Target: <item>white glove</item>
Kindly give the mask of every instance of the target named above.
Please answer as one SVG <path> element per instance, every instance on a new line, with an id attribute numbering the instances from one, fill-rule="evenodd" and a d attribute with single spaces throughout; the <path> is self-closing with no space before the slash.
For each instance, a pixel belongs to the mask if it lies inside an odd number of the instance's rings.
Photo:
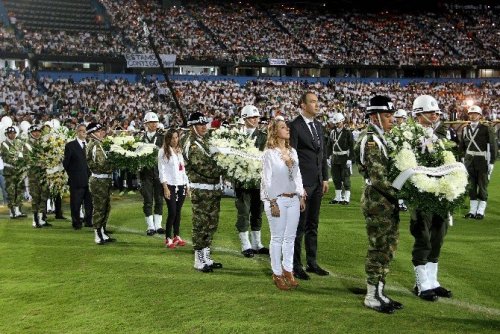
<path id="1" fill-rule="evenodd" d="M 493 164 L 489 164 L 488 167 L 488 179 L 492 178 L 491 177 L 492 171 L 493 173 L 494 166 Z"/>
<path id="2" fill-rule="evenodd" d="M 29 192 L 29 188 L 25 188 L 24 197 L 24 199 L 28 201 L 32 201 L 32 198 Z"/>
<path id="3" fill-rule="evenodd" d="M 352 174 L 352 162 L 351 160 L 347 160 L 346 165 L 349 170 L 350 170 L 350 174 Z"/>

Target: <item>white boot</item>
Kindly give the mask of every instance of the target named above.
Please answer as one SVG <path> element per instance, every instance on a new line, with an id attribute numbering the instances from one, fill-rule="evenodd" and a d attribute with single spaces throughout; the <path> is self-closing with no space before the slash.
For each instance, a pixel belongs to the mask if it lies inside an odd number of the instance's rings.
<path id="1" fill-rule="evenodd" d="M 26 217 L 26 215 L 21 212 L 18 206 L 17 206 L 15 207 L 14 208 L 14 215 L 16 218 L 19 217 Z"/>
<path id="2" fill-rule="evenodd" d="M 100 230 L 102 237 L 105 242 L 111 242 L 116 240 L 111 238 L 105 233 L 104 227 L 101 227 Z"/>
<path id="3" fill-rule="evenodd" d="M 194 257 L 195 255 L 194 262 L 194 268 L 200 271 L 205 272 L 209 272 L 213 271 L 209 265 L 205 262 L 204 253 L 204 251 L 202 250 L 195 250 L 195 252 Z"/>
<path id="4" fill-rule="evenodd" d="M 260 250 L 260 249 L 264 248 L 264 247 L 261 241 L 261 231 L 251 231 L 251 239 L 252 249 L 256 251 Z"/>
<path id="5" fill-rule="evenodd" d="M 39 220 L 39 224 L 42 226 L 51 226 L 51 224 L 48 224 L 46 220 L 43 219 L 43 213 L 39 212 L 38 214 Z"/>
<path id="6" fill-rule="evenodd" d="M 426 265 L 419 265 L 414 267 L 416 278 L 416 285 L 414 289 L 415 294 L 419 296 L 422 299 L 428 301 L 434 301 L 438 300 L 438 295 L 434 291 L 430 282 L 426 268 Z"/>
<path id="7" fill-rule="evenodd" d="M 439 282 L 437 281 L 438 265 L 437 263 L 429 262 L 425 264 L 425 266 L 427 273 L 427 275 L 431 289 L 434 289 L 440 286 Z"/>
<path id="8" fill-rule="evenodd" d="M 350 203 L 351 192 L 350 190 L 346 190 L 345 193 L 345 202 L 347 202 L 347 204 Z"/>
<path id="9" fill-rule="evenodd" d="M 147 226 L 147 235 L 150 236 L 154 235 L 156 232 L 155 226 L 154 223 L 154 219 L 152 215 L 150 216 L 145 217 L 145 219 Z"/>
<path id="10" fill-rule="evenodd" d="M 338 202 L 341 202 L 342 200 L 342 190 L 335 190 L 335 198 L 334 200 Z"/>
<path id="11" fill-rule="evenodd" d="M 378 295 L 383 302 L 391 306 L 395 309 L 402 309 L 403 307 L 403 305 L 401 303 L 394 300 L 385 295 L 384 287 L 385 289 L 385 282 L 382 280 L 380 280 L 378 284 L 377 289 Z"/>
<path id="12" fill-rule="evenodd" d="M 38 228 L 42 227 L 39 222 L 39 218 L 38 213 L 33 213 L 33 220 L 32 225 L 34 228 Z"/>
<path id="13" fill-rule="evenodd" d="M 424 291 L 431 290 L 432 288 L 431 283 L 428 277 L 427 269 L 426 265 L 419 265 L 414 267 L 415 274 L 416 278 L 416 286 L 418 290 L 418 295 L 419 295 Z"/>
<path id="14" fill-rule="evenodd" d="M 240 240 L 241 244 L 242 251 L 246 251 L 247 250 L 252 249 L 252 246 L 249 239 L 249 232 L 247 231 L 245 232 L 240 232 L 239 235 Z"/>
<path id="15" fill-rule="evenodd" d="M 465 218 L 475 218 L 477 210 L 478 210 L 478 206 L 479 202 L 478 200 L 470 200 L 470 207 L 469 211 L 465 216 Z"/>
<path id="16" fill-rule="evenodd" d="M 487 206 L 487 202 L 485 201 L 479 201 L 478 203 L 476 215 L 476 219 L 480 219 L 484 218 L 486 206 Z"/>
<path id="17" fill-rule="evenodd" d="M 163 230 L 161 225 L 162 223 L 162 215 L 154 214 L 153 218 L 154 224 L 154 228 L 157 233 L 161 234 L 165 233 L 164 228 Z"/>
<path id="18" fill-rule="evenodd" d="M 211 268 L 215 269 L 219 269 L 222 268 L 222 264 L 217 262 L 214 262 L 212 258 L 211 257 L 211 251 L 209 247 L 205 247 L 207 248 L 202 249 L 202 251 L 205 263 Z"/>
<path id="19" fill-rule="evenodd" d="M 378 287 L 375 285 L 367 284 L 367 293 L 364 300 L 364 305 L 369 308 L 371 308 L 377 311 L 385 313 L 393 313 L 395 309 L 391 307 L 390 304 L 383 302 L 379 295 L 378 291 Z"/>
<path id="20" fill-rule="evenodd" d="M 95 243 L 100 245 L 105 244 L 105 241 L 101 233 L 101 229 L 96 229 L 94 230 L 95 234 Z"/>

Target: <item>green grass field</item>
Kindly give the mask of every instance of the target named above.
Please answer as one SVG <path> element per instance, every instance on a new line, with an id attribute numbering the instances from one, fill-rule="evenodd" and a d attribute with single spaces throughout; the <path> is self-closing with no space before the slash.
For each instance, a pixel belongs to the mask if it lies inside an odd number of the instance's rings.
<path id="1" fill-rule="evenodd" d="M 54 228 L 32 229 L 31 219 L 9 220 L 6 207 L 0 210 L 0 333 L 315 333 L 500 333 L 500 169 L 498 165 L 489 187 L 490 195 L 486 218 L 482 221 L 468 221 L 461 218 L 465 209 L 455 215 L 455 225 L 448 230 L 440 261 L 440 283 L 454 292 L 454 298 L 431 303 L 422 301 L 411 294 L 414 278 L 411 256 L 412 238 L 408 230 L 408 213 L 401 214 L 400 246 L 388 278 L 387 294 L 406 305 L 404 309 L 391 315 L 380 314 L 363 306 L 365 284 L 364 261 L 367 243 L 363 218 L 359 206 L 361 180 L 359 176 L 353 178 L 353 199 L 350 206 L 328 205 L 332 192 L 325 198 L 322 208 L 319 236 L 319 263 L 332 273 L 327 277 L 314 276 L 308 281 L 302 281 L 298 290 L 282 292 L 272 284 L 269 258 L 262 255 L 249 260 L 240 254 L 239 240 L 234 225 L 236 215 L 233 199 L 223 198 L 219 229 L 214 242 L 214 258 L 224 264 L 224 269 L 208 274 L 200 273 L 193 269 L 193 254 L 190 245 L 173 250 L 165 249 L 161 236 L 146 237 L 140 196 L 113 197 L 110 225 L 118 242 L 104 246 L 94 245 L 92 229 L 73 230 L 69 221 L 52 220 Z M 185 205 L 180 234 L 190 240 L 190 202 Z M 263 228 L 264 241 L 268 244 L 269 230 L 266 221 Z M 66 202 L 65 215 L 69 218 L 69 209 Z"/>

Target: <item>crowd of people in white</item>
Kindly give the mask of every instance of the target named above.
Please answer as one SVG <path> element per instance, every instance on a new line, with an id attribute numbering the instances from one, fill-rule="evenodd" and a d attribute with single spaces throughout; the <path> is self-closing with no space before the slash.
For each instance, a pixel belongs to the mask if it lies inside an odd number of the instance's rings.
<path id="1" fill-rule="evenodd" d="M 186 114 L 196 111 L 204 113 L 212 119 L 217 118 L 221 121 L 235 122 L 243 105 L 252 104 L 257 105 L 266 117 L 281 115 L 287 119 L 291 119 L 297 115 L 299 94 L 306 88 L 317 93 L 320 100 L 320 109 L 326 119 L 335 112 L 342 112 L 351 126 L 356 127 L 364 123 L 367 98 L 377 93 L 382 93 L 391 97 L 398 108 L 411 110 L 411 101 L 417 96 L 430 91 L 438 98 L 447 118 L 454 112 L 456 120 L 467 119 L 466 111 L 468 104 L 474 103 L 482 107 L 484 118 L 492 120 L 497 119 L 500 108 L 500 83 L 486 81 L 478 85 L 472 83 L 454 82 L 438 83 L 414 82 L 404 85 L 398 82 L 385 83 L 379 82 L 331 81 L 326 84 L 320 82 L 310 83 L 299 81 L 286 82 L 266 80 L 252 80 L 243 85 L 231 80 L 193 81 L 174 81 L 174 87 L 179 101 Z M 0 104 L 3 108 L 3 113 L 12 115 L 17 121 L 28 120 L 36 115 L 47 118 L 56 117 L 62 122 L 69 121 L 75 124 L 82 121 L 89 122 L 94 119 L 117 128 L 136 130 L 140 128 L 143 116 L 146 112 L 154 110 L 166 127 L 182 123 L 164 82 L 154 81 L 131 83 L 122 79 L 118 79 L 106 81 L 87 79 L 77 82 L 66 79 L 55 81 L 47 77 L 37 80 L 25 77 L 22 73 L 2 70 L 0 77 Z"/>
<path id="2" fill-rule="evenodd" d="M 34 52 L 38 54 L 119 56 L 127 52 L 150 52 L 139 18 L 145 18 L 161 53 L 176 54 L 179 59 L 261 62 L 271 58 L 285 59 L 289 63 L 307 64 L 308 63 L 374 65 L 495 65 L 500 63 L 500 34 L 496 33 L 500 19 L 500 7 L 481 5 L 474 6 L 444 5 L 438 13 L 432 12 L 404 13 L 386 11 L 367 13 L 339 11 L 333 12 L 316 8 L 273 5 L 262 7 L 245 1 L 229 4 L 219 1 L 187 1 L 184 8 L 179 6 L 163 9 L 159 2 L 134 0 L 100 0 L 111 18 L 112 30 L 107 33 L 30 31 L 23 28 L 23 23 L 18 19 L 13 25 L 20 38 L 16 38 L 11 28 L 1 28 L 0 51 Z"/>

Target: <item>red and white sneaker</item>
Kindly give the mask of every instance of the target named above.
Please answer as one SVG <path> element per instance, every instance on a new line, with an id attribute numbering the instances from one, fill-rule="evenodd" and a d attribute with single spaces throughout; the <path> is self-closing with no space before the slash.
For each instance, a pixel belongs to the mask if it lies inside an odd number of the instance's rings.
<path id="1" fill-rule="evenodd" d="M 185 241 L 179 236 L 175 236 L 173 240 L 173 243 L 177 246 L 184 246 L 186 245 L 186 241 Z"/>
<path id="2" fill-rule="evenodd" d="M 165 242 L 165 246 L 168 248 L 172 249 L 176 248 L 176 244 L 174 242 L 171 238 L 166 238 Z"/>

